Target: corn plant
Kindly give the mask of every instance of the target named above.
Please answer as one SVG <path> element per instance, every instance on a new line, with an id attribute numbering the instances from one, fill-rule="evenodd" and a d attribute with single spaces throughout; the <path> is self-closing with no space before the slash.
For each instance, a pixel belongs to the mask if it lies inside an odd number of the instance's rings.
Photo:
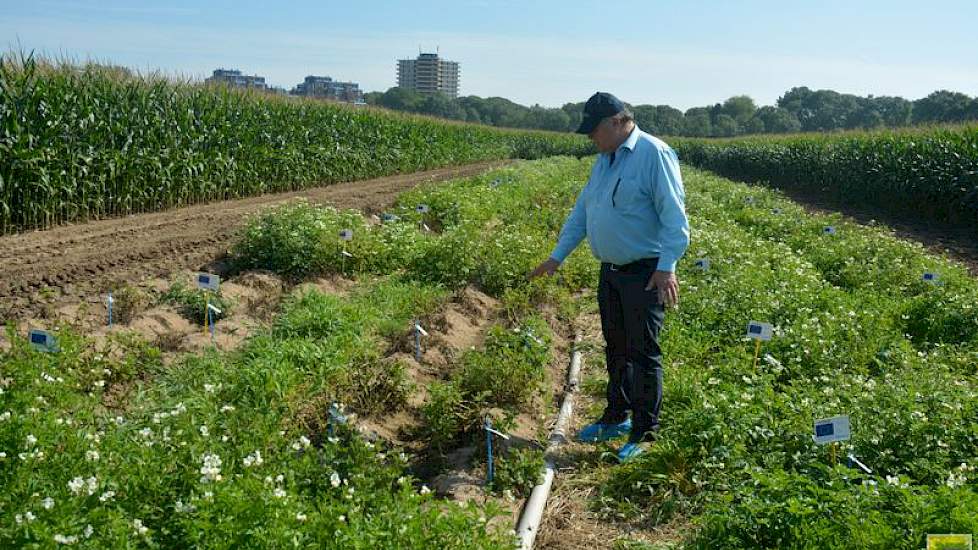
<path id="1" fill-rule="evenodd" d="M 978 224 L 978 126 L 966 125 L 918 129 L 764 137 L 719 140 L 681 139 L 669 140 L 685 163 L 712 170 L 724 176 L 751 181 L 763 181 L 784 188 L 799 188 L 824 193 L 840 202 L 873 204 L 904 213 L 910 204 L 916 216 L 959 223 Z"/>
<path id="2" fill-rule="evenodd" d="M 152 211 L 204 202 L 475 162 L 502 158 L 535 158 L 557 154 L 583 155 L 590 151 L 590 144 L 580 136 L 547 132 L 506 130 L 388 112 L 202 85 L 151 75 L 136 75 L 122 68 L 57 62 L 22 54 L 0 56 L 0 233 L 48 227 L 56 224 Z"/>

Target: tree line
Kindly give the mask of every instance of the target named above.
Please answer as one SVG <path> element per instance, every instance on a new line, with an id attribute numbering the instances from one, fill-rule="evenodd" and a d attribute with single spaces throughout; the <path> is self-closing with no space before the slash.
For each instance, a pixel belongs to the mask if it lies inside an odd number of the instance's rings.
<path id="1" fill-rule="evenodd" d="M 695 107 L 683 111 L 668 105 L 630 105 L 639 126 L 651 134 L 698 137 L 725 137 L 748 134 L 779 133 L 896 127 L 933 123 L 952 123 L 978 120 L 978 98 L 962 93 L 943 90 L 936 91 L 923 98 L 911 100 L 896 96 L 860 96 L 828 90 L 812 90 L 806 87 L 794 87 L 781 96 L 773 106 L 758 106 L 748 95 L 738 95 L 711 106 Z M 521 105 L 501 97 L 464 96 L 456 99 L 443 94 L 420 94 L 412 90 L 395 87 L 383 92 L 370 92 L 364 97 L 367 103 L 395 110 L 424 114 L 462 121 L 507 127 L 559 131 L 574 131 L 579 124 L 584 103 L 568 103 L 559 108 Z"/>

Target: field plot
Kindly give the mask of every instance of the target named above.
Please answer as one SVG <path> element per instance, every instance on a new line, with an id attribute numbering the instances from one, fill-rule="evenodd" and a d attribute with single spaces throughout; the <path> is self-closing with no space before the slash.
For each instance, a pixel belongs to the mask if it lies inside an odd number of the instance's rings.
<path id="1" fill-rule="evenodd" d="M 922 246 L 895 238 L 885 228 L 857 226 L 837 215 L 816 217 L 769 189 L 736 183 L 689 167 L 684 171 L 693 234 L 691 248 L 679 266 L 683 292 L 680 309 L 667 319 L 663 347 L 667 362 L 662 438 L 632 465 L 601 467 L 604 448 L 568 448 L 568 466 L 575 469 L 557 489 L 549 532 L 541 534 L 554 549 L 571 540 L 587 540 L 590 531 L 607 535 L 607 518 L 619 518 L 621 532 L 658 525 L 658 536 L 622 536 L 621 548 L 921 548 L 928 533 L 978 533 L 978 308 L 978 284 L 960 264 L 924 252 Z M 834 466 L 830 448 L 813 443 L 813 420 L 845 414 L 852 420 L 852 439 L 840 445 Z M 775 337 L 762 345 L 758 365 L 754 366 L 754 342 L 745 335 L 750 320 L 772 323 Z M 587 384 L 601 404 L 600 333 L 592 327 L 590 340 L 597 377 Z M 874 472 L 870 475 L 847 465 L 849 452 Z M 701 257 L 710 260 L 705 271 L 694 264 Z M 592 503 L 583 510 L 577 503 L 585 495 Z M 581 530 L 582 515 L 593 527 Z"/>
<path id="2" fill-rule="evenodd" d="M 3 371 L 2 415 L 3 545 L 70 540 L 111 547 L 127 539 L 160 546 L 321 545 L 332 547 L 487 547 L 505 546 L 517 500 L 535 480 L 541 461 L 534 445 L 550 408 L 552 371 L 565 365 L 567 329 L 575 308 L 569 288 L 581 286 L 593 273 L 593 261 L 578 253 L 564 278 L 527 285 L 523 276 L 552 240 L 587 161 L 566 159 L 519 166 L 408 193 L 384 217 L 297 202 L 255 217 L 232 252 L 233 273 L 210 299 L 222 306 L 213 349 L 200 324 L 203 296 L 181 278 L 130 304 L 127 321 L 89 335 L 52 325 L 60 351 L 49 354 L 32 349 L 21 333 L 7 333 L 13 347 L 0 355 Z M 514 439 L 513 448 L 500 447 L 492 499 L 484 504 L 478 452 L 468 448 L 482 438 L 481 423 L 487 414 Z M 425 328 L 419 361 L 413 346 L 415 321 Z M 434 498 L 432 491 L 455 498 L 461 505 Z"/>
<path id="3" fill-rule="evenodd" d="M 592 298 L 597 266 L 584 246 L 570 257 L 558 277 L 527 284 L 524 276 L 548 251 L 590 167 L 590 159 L 555 158 L 515 164 L 486 174 L 411 190 L 377 215 L 303 203 L 291 203 L 253 218 L 233 247 L 214 348 L 199 324 L 202 296 L 178 279 L 161 285 L 127 323 L 86 334 L 54 325 L 60 352 L 35 352 L 18 332 L 0 358 L 4 372 L 0 397 L 0 478 L 7 490 L 0 499 L 0 543 L 11 546 L 69 540 L 92 545 L 265 546 L 505 548 L 511 546 L 514 518 L 542 463 L 539 443 L 553 412 L 575 325 L 586 334 L 588 409 L 577 411 L 578 427 L 597 414 L 603 385 L 603 364 Z M 777 193 L 685 168 L 693 240 L 680 266 L 682 305 L 668 315 L 662 341 L 667 362 L 662 436 L 643 456 L 625 466 L 611 463 L 608 446 L 568 445 L 538 545 L 549 548 L 921 548 L 928 533 L 978 533 L 978 310 L 978 285 L 963 267 L 890 235 L 885 228 L 858 226 L 835 216 L 812 216 Z M 833 452 L 812 440 L 814 419 L 848 414 L 853 435 Z M 485 416 L 513 440 L 497 450 L 496 483 L 485 486 Z M 774 338 L 764 342 L 755 365 L 754 342 L 745 336 L 748 320 L 772 324 Z M 182 318 L 186 331 L 172 337 L 147 328 L 151 315 Z M 873 473 L 850 466 L 850 453 Z"/>

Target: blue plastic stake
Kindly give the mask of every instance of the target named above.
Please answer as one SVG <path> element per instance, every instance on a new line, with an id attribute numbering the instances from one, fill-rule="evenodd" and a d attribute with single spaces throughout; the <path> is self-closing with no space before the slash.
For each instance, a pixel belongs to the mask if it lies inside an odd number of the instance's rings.
<path id="1" fill-rule="evenodd" d="M 487 453 L 487 486 L 491 484 L 493 480 L 494 474 L 492 443 L 492 430 L 490 418 L 486 417 L 484 426 L 486 431 Z"/>
<path id="2" fill-rule="evenodd" d="M 335 431 L 334 425 L 337 423 L 344 424 L 347 422 L 347 417 L 341 412 L 337 402 L 332 402 L 327 412 L 328 419 L 327 426 L 328 436 L 333 438 Z"/>
<path id="3" fill-rule="evenodd" d="M 421 328 L 419 322 L 416 320 L 414 324 L 415 348 L 415 352 L 416 360 L 419 364 L 421 361 L 421 347 L 420 343 L 421 333 Z"/>
<path id="4" fill-rule="evenodd" d="M 421 360 L 420 334 L 419 326 L 416 322 L 415 324 L 415 351 L 416 359 L 419 363 Z"/>
<path id="5" fill-rule="evenodd" d="M 107 304 L 108 310 L 108 324 L 111 329 L 113 322 L 113 302 L 114 302 L 111 291 L 108 294 Z"/>
<path id="6" fill-rule="evenodd" d="M 206 313 L 206 323 L 211 336 L 211 340 L 213 344 L 215 333 L 215 324 L 216 320 L 215 315 L 220 314 L 221 310 L 212 304 L 208 303 Z"/>

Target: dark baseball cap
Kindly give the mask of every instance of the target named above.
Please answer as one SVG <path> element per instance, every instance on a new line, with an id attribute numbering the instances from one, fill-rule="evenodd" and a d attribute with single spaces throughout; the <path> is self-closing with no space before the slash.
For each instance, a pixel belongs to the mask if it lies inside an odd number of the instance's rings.
<path id="1" fill-rule="evenodd" d="M 624 104 L 616 97 L 612 94 L 605 92 L 597 92 L 589 98 L 584 107 L 583 117 L 580 126 L 575 132 L 581 134 L 590 134 L 602 119 L 618 114 L 625 109 Z"/>

